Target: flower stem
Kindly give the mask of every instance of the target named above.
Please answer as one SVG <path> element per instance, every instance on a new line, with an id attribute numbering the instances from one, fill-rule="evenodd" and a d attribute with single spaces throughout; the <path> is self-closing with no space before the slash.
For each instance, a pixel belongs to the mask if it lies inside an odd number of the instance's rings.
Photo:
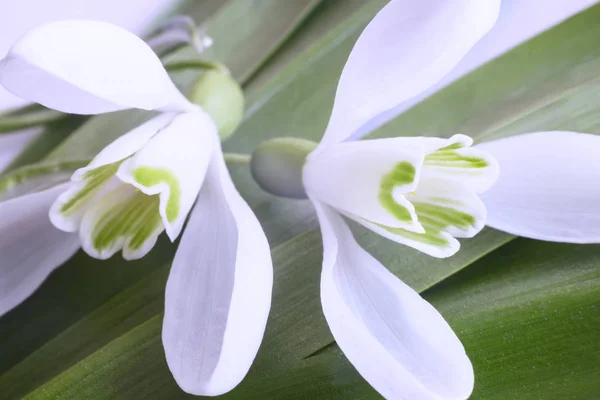
<path id="1" fill-rule="evenodd" d="M 223 153 L 225 161 L 228 163 L 233 164 L 247 165 L 250 163 L 251 157 L 250 155 L 237 153 Z"/>
<path id="2" fill-rule="evenodd" d="M 164 65 L 165 69 L 170 72 L 183 70 L 188 69 L 198 69 L 215 70 L 229 75 L 230 73 L 228 69 L 222 64 L 215 62 L 207 60 L 199 59 L 188 59 L 186 60 L 182 60 L 170 62 Z"/>

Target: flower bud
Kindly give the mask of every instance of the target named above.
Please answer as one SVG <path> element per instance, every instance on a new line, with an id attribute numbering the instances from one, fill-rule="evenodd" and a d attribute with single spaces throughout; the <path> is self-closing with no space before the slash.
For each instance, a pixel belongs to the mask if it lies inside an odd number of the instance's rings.
<path id="1" fill-rule="evenodd" d="M 302 179 L 302 172 L 304 164 L 309 153 L 313 151 L 318 144 L 312 141 L 295 138 L 275 138 L 261 143 L 252 154 L 250 165 L 252 175 L 255 180 L 262 189 L 274 195 L 291 198 L 307 198 Z"/>
<path id="2" fill-rule="evenodd" d="M 206 70 L 191 90 L 189 97 L 190 101 L 202 107 L 213 119 L 218 129 L 219 135 L 223 141 L 231 135 L 242 121 L 244 112 L 244 97 L 242 89 L 239 85 L 229 74 L 224 71 L 214 70 Z"/>

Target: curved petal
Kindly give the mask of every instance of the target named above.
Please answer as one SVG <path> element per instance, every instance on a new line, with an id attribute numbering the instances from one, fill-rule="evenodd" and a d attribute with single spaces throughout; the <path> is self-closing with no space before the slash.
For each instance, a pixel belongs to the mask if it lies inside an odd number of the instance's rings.
<path id="1" fill-rule="evenodd" d="M 323 311 L 336 342 L 360 374 L 385 398 L 410 400 L 419 399 L 466 399 L 473 389 L 474 377 L 471 364 L 460 341 L 442 316 L 412 289 L 401 281 L 357 244 L 350 231 L 340 215 L 327 206 L 313 201 L 320 221 L 324 245 L 324 256 L 321 280 L 321 296 Z"/>
<path id="2" fill-rule="evenodd" d="M 469 136 L 458 134 L 448 139 L 427 137 L 423 137 L 424 150 L 426 154 L 422 174 L 422 179 L 445 179 L 453 181 L 477 193 L 482 193 L 489 189 L 497 180 L 499 173 L 499 167 L 497 161 L 487 152 L 479 148 L 472 147 L 473 141 Z"/>
<path id="3" fill-rule="evenodd" d="M 48 210 L 58 194 L 65 190 L 64 184 L 49 189 L 15 198 L 0 203 L 0 260 L 0 315 L 4 314 L 19 304 L 34 292 L 52 271 L 71 257 L 79 248 L 79 239 L 77 235 L 62 232 L 54 227 L 48 219 Z"/>
<path id="4" fill-rule="evenodd" d="M 117 173 L 119 179 L 134 186 L 147 195 L 160 195 L 160 206 L 159 210 L 167 233 L 173 242 L 180 233 L 186 218 L 194 203 L 204 179 L 213 150 L 218 137 L 217 129 L 210 116 L 201 110 L 191 113 L 180 114 L 165 128 L 154 137 L 134 156 L 122 163 Z"/>
<path id="5" fill-rule="evenodd" d="M 536 239 L 560 242 L 581 243 L 600 243 L 600 136 L 573 132 L 556 131 L 524 134 L 486 143 L 476 146 L 492 154 L 497 160 L 500 166 L 500 177 L 494 186 L 481 196 L 488 213 L 487 225 L 517 235 Z"/>
<path id="6" fill-rule="evenodd" d="M 453 181 L 444 179 L 422 179 L 414 195 L 409 198 L 414 206 L 420 222 L 427 228 L 446 232 L 455 237 L 469 238 L 474 236 L 484 228 L 486 220 L 486 213 L 485 206 L 477 195 L 463 186 Z"/>
<path id="7" fill-rule="evenodd" d="M 415 193 L 408 196 L 408 200 L 412 203 L 419 221 L 424 228 L 424 232 L 418 233 L 374 223 L 350 214 L 345 215 L 380 235 L 398 243 L 409 246 L 436 258 L 446 258 L 455 254 L 460 248 L 460 244 L 454 237 L 472 237 L 482 230 L 486 221 L 486 210 L 484 205 L 476 194 L 453 181 L 440 179 L 422 179 Z"/>
<path id="8" fill-rule="evenodd" d="M 424 156 L 420 138 L 394 138 L 341 143 L 330 146 L 323 151 L 309 156 L 303 169 L 303 181 L 307 194 L 344 212 L 359 216 L 369 221 L 387 226 L 406 229 L 417 232 L 424 232 L 418 221 L 412 205 L 404 196 L 417 188 Z"/>
<path id="9" fill-rule="evenodd" d="M 443 230 L 435 229 L 429 226 L 424 227 L 425 232 L 421 233 L 412 232 L 399 228 L 394 228 L 376 224 L 354 216 L 345 214 L 349 218 L 353 219 L 362 225 L 376 233 L 390 240 L 410 247 L 436 258 L 446 258 L 456 254 L 460 248 L 460 242 L 451 235 Z"/>
<path id="10" fill-rule="evenodd" d="M 367 122 L 383 112 L 419 94 L 442 79 L 493 26 L 499 13 L 500 0 L 457 0 L 453 1 L 439 0 L 392 0 L 379 12 L 362 33 L 355 45 L 343 70 L 338 86 L 332 115 L 321 145 L 325 146 L 345 140 Z"/>
<path id="11" fill-rule="evenodd" d="M 91 256 L 98 259 L 108 259 L 118 251 L 123 249 L 123 258 L 127 260 L 139 259 L 146 255 L 154 246 L 158 237 L 164 228 L 159 212 L 159 199 L 155 196 L 147 196 L 129 185 L 117 182 L 112 190 L 106 191 L 100 201 L 92 202 L 87 209 L 82 219 L 79 234 L 83 250 Z"/>
<path id="12" fill-rule="evenodd" d="M 144 41 L 133 34 L 117 26 L 101 21 L 68 20 L 45 24 L 31 31 L 14 44 L 7 55 L 0 63 L 0 84 L 17 96 L 63 112 L 78 114 L 97 114 L 132 108 L 148 110 L 162 110 L 185 111 L 194 108 L 176 88 L 158 58 Z"/>
<path id="13" fill-rule="evenodd" d="M 67 232 L 74 232 L 79 229 L 81 220 L 87 209 L 94 199 L 114 187 L 115 180 L 114 176 L 118 169 L 121 161 L 132 155 L 142 148 L 150 139 L 171 122 L 176 114 L 170 113 L 164 113 L 140 125 L 117 139 L 104 148 L 86 167 L 81 168 L 74 172 L 71 178 L 72 183 L 67 188 L 57 199 L 50 209 L 50 219 L 57 228 Z"/>
<path id="14" fill-rule="evenodd" d="M 187 392 L 196 395 L 219 395 L 232 389 L 243 379 L 256 355 L 263 336 L 270 307 L 273 275 L 269 245 L 257 219 L 234 187 L 219 149 L 214 155 L 196 205 L 178 248 L 166 287 L 165 312 L 162 338 L 169 367 L 180 387 Z"/>

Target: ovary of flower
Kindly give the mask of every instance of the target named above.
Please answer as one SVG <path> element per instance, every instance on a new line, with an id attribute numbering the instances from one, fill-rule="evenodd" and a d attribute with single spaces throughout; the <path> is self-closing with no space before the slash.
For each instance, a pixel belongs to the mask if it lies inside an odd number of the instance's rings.
<path id="1" fill-rule="evenodd" d="M 498 177 L 498 167 L 496 161 L 486 152 L 471 148 L 472 140 L 464 135 L 456 135 L 449 139 L 431 138 L 397 138 L 348 142 L 331 145 L 309 156 L 303 170 L 303 180 L 308 196 L 331 206 L 344 215 L 387 238 L 410 246 L 435 257 L 447 257 L 458 251 L 460 244 L 455 238 L 474 236 L 485 226 L 486 209 L 477 195 L 488 189 Z"/>

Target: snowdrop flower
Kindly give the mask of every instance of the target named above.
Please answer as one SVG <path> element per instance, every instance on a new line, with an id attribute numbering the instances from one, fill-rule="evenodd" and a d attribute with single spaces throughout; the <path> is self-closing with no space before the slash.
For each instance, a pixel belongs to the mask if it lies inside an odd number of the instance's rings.
<path id="1" fill-rule="evenodd" d="M 449 257 L 459 250 L 458 238 L 472 237 L 485 226 L 487 213 L 490 226 L 528 237 L 569 242 L 597 242 L 600 238 L 600 214 L 597 210 L 598 192 L 588 185 L 600 177 L 600 137 L 566 132 L 550 132 L 527 134 L 473 147 L 471 138 L 456 134 L 449 139 L 420 137 L 348 141 L 369 120 L 430 88 L 453 68 L 477 41 L 493 26 L 499 11 L 499 1 L 488 0 L 428 1 L 391 0 L 368 25 L 356 43 L 342 72 L 329 124 L 320 143 L 290 138 L 273 139 L 260 145 L 251 157 L 252 174 L 261 187 L 273 194 L 293 198 L 310 198 L 316 210 L 323 235 L 324 253 L 321 280 L 321 297 L 324 314 L 337 344 L 362 376 L 383 396 L 390 399 L 466 399 L 475 385 L 473 368 L 460 341 L 441 315 L 416 292 L 398 279 L 357 243 L 343 217 L 353 220 L 387 238 L 435 257 Z"/>
<path id="2" fill-rule="evenodd" d="M 230 390 L 242 380 L 254 359 L 263 336 L 271 300 L 272 266 L 268 242 L 255 216 L 236 190 L 229 175 L 220 146 L 219 131 L 229 133 L 231 120 L 221 120 L 218 107 L 211 103 L 202 108 L 191 103 L 177 90 L 157 57 L 145 43 L 133 34 L 107 23 L 88 21 L 63 21 L 40 26 L 18 41 L 0 63 L 0 83 L 16 95 L 60 111 L 79 114 L 97 114 L 132 108 L 160 112 L 156 116 L 111 143 L 86 166 L 77 170 L 68 182 L 25 194 L 0 203 L 1 229 L 0 311 L 4 313 L 28 296 L 52 270 L 71 256 L 80 246 L 93 257 L 105 259 L 120 251 L 126 259 L 141 258 L 152 248 L 159 234 L 164 231 L 174 241 L 182 231 L 186 217 L 190 216 L 173 263 L 166 289 L 163 341 L 168 364 L 179 385 L 190 394 L 217 395 Z M 205 88 L 214 88 L 215 80 L 234 82 L 227 76 L 216 77 L 211 71 L 196 84 L 194 98 L 205 99 Z M 230 109 L 231 113 L 241 116 L 241 111 Z"/>

